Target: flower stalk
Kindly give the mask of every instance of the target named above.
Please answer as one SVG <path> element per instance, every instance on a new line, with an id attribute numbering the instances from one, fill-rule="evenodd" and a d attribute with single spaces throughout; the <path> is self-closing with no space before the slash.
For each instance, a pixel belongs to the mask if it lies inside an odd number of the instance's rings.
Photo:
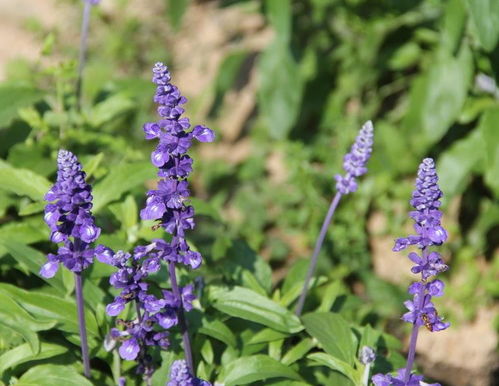
<path id="1" fill-rule="evenodd" d="M 86 63 L 88 43 L 89 25 L 91 9 L 93 5 L 97 5 L 101 0 L 84 0 L 84 4 L 82 16 L 82 20 L 80 38 L 80 47 L 78 68 L 77 72 L 76 91 L 76 104 L 77 110 L 81 110 L 81 98 L 82 90 L 83 74 Z"/>
<path id="2" fill-rule="evenodd" d="M 92 204 L 91 186 L 84 181 L 86 176 L 76 156 L 65 150 L 59 150 L 57 160 L 58 166 L 57 181 L 45 196 L 45 200 L 49 202 L 45 208 L 44 220 L 51 230 L 51 242 L 64 244 L 58 248 L 57 254 L 47 254 L 47 262 L 40 268 L 40 275 L 46 278 L 52 278 L 57 272 L 61 264 L 74 273 L 75 281 L 75 290 L 83 365 L 85 377 L 91 378 L 90 365 L 84 310 L 84 301 L 82 287 L 82 272 L 92 263 L 97 251 L 104 247 L 91 248 L 90 244 L 96 240 L 100 234 L 100 229 L 96 226 L 91 212 Z"/>
<path id="3" fill-rule="evenodd" d="M 413 300 L 409 300 L 404 303 L 408 310 L 401 319 L 412 324 L 412 328 L 406 364 L 404 368 L 398 370 L 397 375 L 376 374 L 372 379 L 376 386 L 387 386 L 392 385 L 409 386 L 421 384 L 424 377 L 412 373 L 415 358 L 417 341 L 420 327 L 425 326 L 430 332 L 437 332 L 448 328 L 450 324 L 442 320 L 431 300 L 434 297 L 443 296 L 444 284 L 440 279 L 429 279 L 447 270 L 448 266 L 444 263 L 440 254 L 429 249 L 433 246 L 439 246 L 447 240 L 447 233 L 441 224 L 442 213 L 439 209 L 441 204 L 440 200 L 443 195 L 438 185 L 438 178 L 433 159 L 427 158 L 420 164 L 416 181 L 416 187 L 412 195 L 411 204 L 415 210 L 409 213 L 410 217 L 415 221 L 414 228 L 417 234 L 397 239 L 393 250 L 397 252 L 405 249 L 413 244 L 421 250 L 420 254 L 413 252 L 409 253 L 408 258 L 415 264 L 411 269 L 412 273 L 421 275 L 420 280 L 411 284 L 408 289 L 409 294 L 413 295 Z"/>
<path id="4" fill-rule="evenodd" d="M 309 265 L 302 290 L 295 311 L 296 316 L 301 316 L 312 277 L 313 277 L 318 261 L 318 257 L 320 252 L 329 226 L 342 196 L 356 191 L 358 186 L 356 180 L 356 178 L 368 172 L 366 166 L 372 152 L 373 138 L 373 133 L 374 129 L 371 121 L 367 121 L 362 127 L 349 153 L 345 154 L 343 166 L 346 173 L 344 176 L 340 175 L 335 175 L 337 192 L 332 200 L 318 236 Z"/>
<path id="5" fill-rule="evenodd" d="M 77 306 L 78 320 L 80 337 L 81 345 L 81 350 L 84 370 L 84 374 L 87 378 L 91 378 L 88 344 L 86 331 L 86 327 L 84 309 L 84 301 L 82 289 L 82 277 L 80 272 L 74 272 L 75 284 L 75 290 Z"/>

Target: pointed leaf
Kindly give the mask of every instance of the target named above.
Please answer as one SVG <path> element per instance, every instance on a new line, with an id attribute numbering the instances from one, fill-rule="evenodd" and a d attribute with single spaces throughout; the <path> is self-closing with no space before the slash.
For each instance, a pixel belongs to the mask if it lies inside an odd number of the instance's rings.
<path id="1" fill-rule="evenodd" d="M 303 316 L 302 320 L 305 326 L 306 331 L 313 337 L 317 339 L 327 353 L 351 365 L 354 363 L 355 355 L 355 345 L 352 338 L 352 332 L 347 322 L 339 314 L 333 313 L 310 313 Z"/>
<path id="2" fill-rule="evenodd" d="M 220 287 L 210 287 L 210 297 L 215 308 L 232 316 L 256 322 L 281 332 L 290 333 L 295 333 L 303 329 L 298 318 L 288 310 L 271 300 L 249 289 L 241 287 L 235 287 L 231 289 L 227 289 Z"/>
<path id="3" fill-rule="evenodd" d="M 293 370 L 279 362 L 265 355 L 256 355 L 252 356 L 239 358 L 228 364 L 225 368 L 224 384 L 227 386 L 243 385 L 272 378 L 281 377 L 301 381 L 301 377 Z"/>

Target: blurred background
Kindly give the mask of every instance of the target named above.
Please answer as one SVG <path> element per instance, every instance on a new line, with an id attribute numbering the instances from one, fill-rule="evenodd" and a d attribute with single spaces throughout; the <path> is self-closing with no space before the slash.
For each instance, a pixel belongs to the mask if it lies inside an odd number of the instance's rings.
<path id="1" fill-rule="evenodd" d="M 495 81 L 499 76 L 499 2 L 494 0 L 217 0 L 104 0 L 91 11 L 88 63 L 84 73 L 82 112 L 75 112 L 74 89 L 80 34 L 82 0 L 0 0 L 0 280 L 26 288 L 37 286 L 28 268 L 18 264 L 6 240 L 15 240 L 45 253 L 50 248 L 41 214 L 44 189 L 55 173 L 54 152 L 62 145 L 79 155 L 92 181 L 109 179 L 109 173 L 131 162 L 138 167 L 114 177 L 117 190 L 97 203 L 95 211 L 104 233 L 101 242 L 119 248 L 151 233 L 130 211 L 143 207 L 144 178 L 153 182 L 154 170 L 147 165 L 151 145 L 143 140 L 142 124 L 154 118 L 150 67 L 158 60 L 167 63 L 173 75 L 173 81 L 189 99 L 186 112 L 194 124 L 205 123 L 217 132 L 216 143 L 196 146 L 193 183 L 194 204 L 200 216 L 193 240 L 211 265 L 231 252 L 236 239 L 239 250 L 254 250 L 272 265 L 274 284 L 286 276 L 290 266 L 309 257 L 334 190 L 334 175 L 341 172 L 342 159 L 364 121 L 372 119 L 375 126 L 375 146 L 368 174 L 361 179 L 359 191 L 344 199 L 330 228 L 319 267 L 321 273 L 341 281 L 344 288 L 355 295 L 349 307 L 406 342 L 408 330 L 400 321 L 411 265 L 405 254 L 391 252 L 394 240 L 413 231 L 407 215 L 417 167 L 424 156 L 435 158 L 444 195 L 443 222 L 451 237 L 441 250 L 451 268 L 443 277 L 448 285 L 445 297 L 437 301 L 440 313 L 453 323 L 451 328 L 436 335 L 423 331 L 418 344 L 418 362 L 425 374 L 449 385 L 499 385 L 497 373 L 499 270 L 499 92 Z M 5 169 L 26 172 L 24 182 L 13 182 Z M 0 351 L 14 344 L 2 336 Z"/>

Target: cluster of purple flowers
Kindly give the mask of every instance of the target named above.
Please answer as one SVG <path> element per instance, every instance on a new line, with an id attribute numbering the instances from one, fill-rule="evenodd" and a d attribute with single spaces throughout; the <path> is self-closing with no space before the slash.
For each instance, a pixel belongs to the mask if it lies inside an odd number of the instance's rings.
<path id="1" fill-rule="evenodd" d="M 404 368 L 398 370 L 397 375 L 393 376 L 389 374 L 388 375 L 376 374 L 372 379 L 376 386 L 423 386 L 421 385 L 430 386 L 439 386 L 438 383 L 429 384 L 427 383 L 423 383 L 423 376 L 414 374 L 410 374 L 409 378 L 406 381 L 406 369 Z"/>
<path id="2" fill-rule="evenodd" d="M 135 320 L 127 322 L 120 320 L 119 324 L 124 330 L 113 329 L 110 337 L 122 342 L 119 351 L 120 355 L 123 359 L 132 360 L 145 357 L 146 346 L 158 346 L 162 348 L 167 348 L 169 344 L 168 333 L 160 329 L 169 329 L 178 324 L 178 310 L 180 306 L 180 300 L 175 297 L 171 291 L 162 290 L 160 298 L 148 292 L 149 284 L 146 279 L 149 275 L 159 271 L 161 255 L 156 252 L 157 246 L 166 242 L 158 239 L 149 245 L 136 247 L 132 255 L 121 251 L 114 253 L 109 248 L 101 248 L 96 256 L 101 262 L 118 267 L 117 271 L 110 276 L 110 284 L 122 292 L 105 308 L 109 316 L 118 316 L 129 302 L 135 301 L 137 316 Z M 183 308 L 187 310 L 191 309 L 194 298 L 192 285 L 181 288 L 181 297 Z"/>
<path id="3" fill-rule="evenodd" d="M 170 73 L 165 65 L 157 63 L 153 70 L 153 81 L 157 86 L 154 101 L 159 104 L 158 111 L 161 118 L 158 122 L 144 124 L 145 139 L 159 139 L 159 143 L 151 156 L 152 164 L 159 168 L 158 175 L 161 178 L 156 189 L 148 192 L 145 208 L 140 211 L 141 218 L 145 220 L 157 220 L 160 226 L 174 237 L 168 242 L 158 238 L 146 246 L 139 246 L 130 254 L 121 251 L 114 253 L 106 248 L 99 249 L 99 261 L 116 266 L 119 270 L 111 275 L 110 282 L 114 287 L 120 289 L 120 294 L 105 309 L 110 316 L 116 316 L 123 311 L 127 303 L 135 301 L 137 317 L 132 321 L 117 320 L 122 329 L 115 328 L 111 332 L 111 337 L 122 342 L 119 351 L 121 357 L 128 360 L 137 360 L 139 364 L 137 371 L 149 377 L 153 370 L 150 357 L 147 353 L 147 346 L 168 347 L 167 330 L 179 324 L 184 336 L 184 349 L 192 367 L 189 339 L 183 313 L 192 309 L 192 302 L 195 298 L 192 284 L 182 288 L 178 286 L 175 271 L 175 264 L 180 263 L 195 269 L 201 265 L 202 257 L 198 252 L 191 250 L 185 238 L 185 231 L 194 228 L 194 208 L 186 204 L 190 195 L 186 179 L 192 170 L 192 160 L 187 153 L 194 138 L 205 143 L 214 140 L 214 132 L 204 126 L 197 126 L 189 132 L 190 124 L 187 118 L 182 117 L 184 110 L 181 106 L 187 101 L 175 86 L 170 83 Z M 150 293 L 146 277 L 160 270 L 161 260 L 168 264 L 172 291 L 161 289 L 161 298 Z M 183 374 L 179 367 L 174 374 Z"/>
<path id="4" fill-rule="evenodd" d="M 371 121 L 367 121 L 362 127 L 358 134 L 354 143 L 351 148 L 349 153 L 344 156 L 343 167 L 346 172 L 345 176 L 339 175 L 335 175 L 336 183 L 336 187 L 339 192 L 344 195 L 356 191 L 358 187 L 356 180 L 356 178 L 366 173 L 367 171 L 366 165 L 372 152 L 374 132 L 374 128 Z"/>
<path id="5" fill-rule="evenodd" d="M 377 374 L 372 378 L 376 386 L 399 385 L 411 386 L 420 384 L 422 377 L 411 374 L 419 328 L 423 326 L 433 332 L 440 331 L 448 328 L 450 324 L 442 320 L 432 302 L 432 297 L 437 297 L 443 295 L 444 283 L 439 279 L 428 280 L 438 274 L 447 270 L 448 266 L 444 263 L 440 254 L 428 249 L 433 246 L 440 245 L 447 239 L 447 233 L 441 224 L 442 214 L 439 209 L 442 192 L 438 185 L 438 178 L 432 158 L 425 158 L 419 168 L 414 191 L 410 203 L 416 210 L 410 212 L 410 216 L 415 222 L 416 235 L 411 235 L 405 238 L 400 238 L 396 240 L 393 250 L 400 251 L 411 245 L 415 245 L 422 251 L 418 253 L 411 252 L 408 257 L 415 264 L 410 271 L 416 274 L 421 274 L 421 280 L 410 285 L 408 291 L 413 296 L 413 300 L 409 300 L 404 303 L 408 311 L 402 316 L 402 320 L 413 324 L 406 369 L 399 369 L 397 376 Z"/>
<path id="6" fill-rule="evenodd" d="M 52 203 L 46 204 L 44 219 L 51 231 L 50 239 L 55 243 L 64 243 L 58 250 L 57 254 L 47 254 L 48 262 L 41 267 L 40 274 L 44 277 L 49 278 L 54 277 L 61 263 L 71 271 L 80 273 L 92 263 L 96 251 L 89 246 L 100 236 L 100 229 L 96 226 L 91 212 L 92 204 L 91 186 L 85 182 L 85 174 L 75 155 L 65 150 L 60 150 L 57 158 L 58 168 L 56 184 L 45 194 L 45 200 Z"/>
<path id="7" fill-rule="evenodd" d="M 173 362 L 170 368 L 170 379 L 166 386 L 211 386 L 211 383 L 208 382 L 195 377 L 191 374 L 188 368 L 187 364 L 185 360 L 177 360 Z"/>

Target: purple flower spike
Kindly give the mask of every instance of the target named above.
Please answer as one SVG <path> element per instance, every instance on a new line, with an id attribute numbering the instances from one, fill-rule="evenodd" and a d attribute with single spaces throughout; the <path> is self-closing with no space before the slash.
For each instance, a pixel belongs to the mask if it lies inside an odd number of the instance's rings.
<path id="1" fill-rule="evenodd" d="M 356 191 L 358 186 L 356 178 L 367 172 L 366 165 L 371 155 L 373 143 L 373 135 L 374 129 L 371 121 L 367 121 L 363 126 L 349 152 L 345 155 L 343 165 L 346 172 L 345 176 L 339 175 L 335 175 L 337 192 L 332 200 L 324 220 L 314 248 L 300 296 L 296 305 L 295 314 L 301 316 L 311 280 L 315 270 L 318 261 L 318 257 L 329 226 L 332 220 L 337 207 L 343 195 Z"/>
<path id="2" fill-rule="evenodd" d="M 366 165 L 372 152 L 374 127 L 371 121 L 367 121 L 362 127 L 354 143 L 351 148 L 350 152 L 346 154 L 344 158 L 343 167 L 346 172 L 345 176 L 337 175 L 335 177 L 337 190 L 342 194 L 348 194 L 357 190 L 357 185 L 356 178 L 366 173 L 367 171 Z"/>
<path id="3" fill-rule="evenodd" d="M 45 195 L 45 200 L 49 202 L 45 208 L 44 219 L 51 231 L 50 240 L 55 243 L 65 243 L 58 248 L 57 254 L 47 254 L 47 262 L 42 266 L 39 273 L 42 277 L 49 278 L 54 277 L 58 270 L 60 263 L 75 273 L 75 291 L 77 304 L 84 372 L 86 377 L 90 377 L 90 369 L 88 347 L 86 335 L 82 286 L 82 272 L 91 265 L 96 254 L 101 259 L 106 259 L 106 248 L 101 245 L 94 249 L 89 246 L 100 236 L 100 229 L 96 226 L 91 212 L 92 204 L 91 186 L 85 182 L 85 174 L 76 156 L 66 150 L 59 150 L 57 159 L 58 169 L 56 182 Z"/>
<path id="4" fill-rule="evenodd" d="M 400 318 L 409 323 L 413 324 L 406 367 L 399 370 L 397 376 L 378 374 L 371 379 L 376 386 L 387 386 L 391 385 L 412 386 L 423 384 L 422 377 L 411 373 L 414 361 L 419 328 L 423 326 L 432 332 L 440 331 L 447 328 L 451 325 L 441 319 L 432 301 L 432 297 L 442 296 L 444 292 L 444 284 L 440 279 L 435 279 L 429 282 L 429 279 L 447 270 L 448 266 L 444 263 L 440 254 L 428 248 L 435 246 L 440 246 L 447 238 L 447 233 L 441 224 L 440 200 L 442 193 L 438 185 L 438 178 L 432 158 L 425 158 L 419 167 L 415 189 L 410 204 L 416 209 L 408 214 L 415 222 L 414 228 L 417 234 L 397 239 L 393 251 L 400 251 L 411 245 L 415 245 L 420 249 L 419 253 L 412 252 L 407 256 L 415 265 L 410 269 L 413 274 L 421 274 L 420 281 L 412 283 L 407 291 L 413 296 L 413 300 L 407 300 L 404 304 L 408 311 Z"/>
<path id="5" fill-rule="evenodd" d="M 177 360 L 172 363 L 170 370 L 170 379 L 166 386 L 211 386 L 210 382 L 194 377 L 190 372 L 188 368 L 185 360 Z"/>
<path id="6" fill-rule="evenodd" d="M 58 264 L 62 263 L 65 267 L 74 272 L 81 272 L 91 264 L 97 251 L 104 247 L 100 246 L 95 249 L 90 248 L 90 243 L 94 242 L 100 235 L 100 229 L 96 226 L 91 212 L 92 204 L 91 186 L 85 182 L 85 174 L 75 155 L 65 150 L 60 150 L 57 157 L 58 169 L 56 182 L 44 197 L 50 203 L 46 205 L 44 219 L 52 232 L 50 238 L 54 243 L 64 243 L 58 250 L 57 254 L 51 254 L 47 255 L 48 262 L 40 269 L 40 275 L 47 278 L 53 277 L 58 269 Z"/>

